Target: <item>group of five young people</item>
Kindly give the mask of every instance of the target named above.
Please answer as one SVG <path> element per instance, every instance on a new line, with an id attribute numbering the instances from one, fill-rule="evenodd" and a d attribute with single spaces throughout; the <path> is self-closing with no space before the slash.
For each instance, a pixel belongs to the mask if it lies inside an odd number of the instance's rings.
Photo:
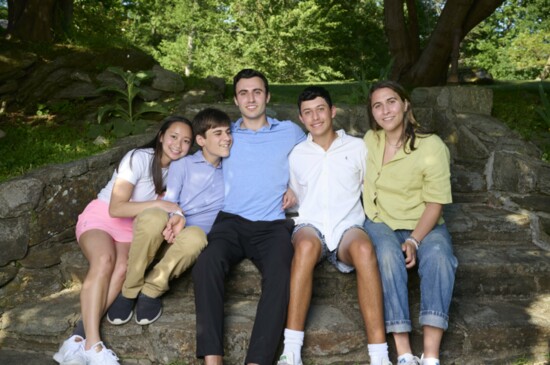
<path id="1" fill-rule="evenodd" d="M 108 185 L 110 194 L 99 194 L 103 210 L 90 215 L 84 211 L 77 224 L 77 239 L 91 265 L 81 292 L 82 319 L 54 357 L 60 364 L 118 364 L 118 357 L 101 342 L 98 326 L 104 313 L 112 324 L 124 324 L 135 315 L 138 324 L 152 324 L 162 313 L 161 295 L 169 289 L 168 283 L 192 265 L 196 310 L 196 354 L 207 365 L 223 364 L 224 303 L 225 279 L 231 267 L 248 257 L 262 276 L 260 296 L 245 363 L 265 365 L 274 363 L 280 338 L 284 332 L 284 348 L 277 365 L 300 365 L 306 319 L 312 297 L 314 268 L 325 258 L 342 273 L 356 272 L 359 307 L 366 330 L 371 365 L 390 365 L 385 332 L 394 334 L 399 364 L 439 364 L 439 346 L 447 324 L 457 262 L 442 215 L 442 205 L 451 202 L 449 152 L 438 136 L 422 130 L 414 118 L 408 95 L 400 85 L 386 80 L 371 87 L 368 106 L 371 129 L 362 141 L 332 127 L 337 112 L 326 89 L 314 86 L 306 88 L 298 98 L 299 119 L 308 132 L 307 137 L 297 124 L 268 117 L 265 110 L 270 98 L 268 79 L 256 70 L 244 69 L 233 78 L 234 100 L 242 116 L 232 124 L 225 113 L 211 108 L 199 112 L 192 123 L 182 117 L 170 117 L 149 145 L 127 153 Z M 417 265 L 421 281 L 420 323 L 424 333 L 423 359 L 413 355 L 409 340 L 411 328 L 407 288 L 407 270 Z M 185 157 L 193 140 L 193 131 L 200 151 Z M 299 214 L 293 219 L 286 219 L 285 211 L 292 208 Z M 101 216 L 102 224 L 88 224 Z M 123 224 L 127 235 L 118 237 Z M 147 270 L 156 257 L 161 257 L 153 267 Z M 145 185 L 150 194 L 142 194 Z"/>

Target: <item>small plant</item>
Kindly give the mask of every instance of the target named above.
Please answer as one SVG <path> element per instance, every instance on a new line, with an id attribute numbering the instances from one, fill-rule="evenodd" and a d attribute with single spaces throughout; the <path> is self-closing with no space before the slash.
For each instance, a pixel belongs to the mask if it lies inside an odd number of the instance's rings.
<path id="1" fill-rule="evenodd" d="M 541 81 L 538 86 L 539 94 L 541 102 L 542 105 L 536 108 L 536 111 L 541 117 L 545 122 L 548 129 L 550 132 L 550 101 L 545 92 Z"/>
<path id="2" fill-rule="evenodd" d="M 115 93 L 115 98 L 114 103 L 102 106 L 98 109 L 97 118 L 97 124 L 91 124 L 89 132 L 91 137 L 97 137 L 105 133 L 111 133 L 117 137 L 121 137 L 144 132 L 148 125 L 148 122 L 142 118 L 144 114 L 151 113 L 156 113 L 165 114 L 166 110 L 162 106 L 152 103 L 148 103 L 138 100 L 138 96 L 143 92 L 140 86 L 143 81 L 150 79 L 153 75 L 151 72 L 141 71 L 135 73 L 128 71 L 124 71 L 118 67 L 109 67 L 106 71 L 116 74 L 124 81 L 125 87 L 123 88 L 113 85 L 102 87 L 98 89 L 99 92 L 110 93 Z"/>
<path id="3" fill-rule="evenodd" d="M 355 103 L 362 104 L 366 102 L 368 97 L 369 92 L 373 82 L 367 80 L 367 74 L 365 68 L 361 68 L 360 73 L 355 72 L 354 76 L 357 81 L 358 87 L 353 90 L 352 97 Z M 388 77 L 394 62 L 393 58 L 384 68 L 380 69 L 378 80 L 386 80 Z"/>

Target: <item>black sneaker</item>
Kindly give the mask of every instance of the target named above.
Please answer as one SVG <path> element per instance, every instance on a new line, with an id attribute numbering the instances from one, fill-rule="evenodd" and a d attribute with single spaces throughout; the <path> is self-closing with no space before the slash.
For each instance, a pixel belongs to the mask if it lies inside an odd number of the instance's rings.
<path id="1" fill-rule="evenodd" d="M 107 319 L 111 324 L 116 325 L 121 325 L 126 323 L 132 318 L 135 299 L 128 298 L 124 297 L 120 292 L 119 294 L 108 310 L 107 315 Z"/>
<path id="2" fill-rule="evenodd" d="M 147 325 L 152 323 L 160 317 L 162 313 L 162 300 L 159 298 L 153 298 L 146 295 L 142 293 L 140 293 L 137 299 L 136 310 L 136 315 L 135 320 L 137 324 L 143 325 Z"/>

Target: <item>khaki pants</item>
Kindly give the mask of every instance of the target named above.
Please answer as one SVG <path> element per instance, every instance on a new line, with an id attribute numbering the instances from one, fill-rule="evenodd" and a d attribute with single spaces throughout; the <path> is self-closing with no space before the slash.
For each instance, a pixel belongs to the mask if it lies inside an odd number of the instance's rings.
<path id="1" fill-rule="evenodd" d="M 150 297 L 157 298 L 169 289 L 168 282 L 180 275 L 193 264 L 200 253 L 207 244 L 207 238 L 205 232 L 200 228 L 195 226 L 185 227 L 176 237 L 173 243 L 163 245 L 164 239 L 162 233 L 168 220 L 168 214 L 163 210 L 156 208 L 152 208 L 144 211 L 135 218 L 134 225 L 134 235 L 129 254 L 126 277 L 122 290 L 123 297 L 136 298 L 140 292 Z M 146 270 L 157 255 L 161 260 L 145 274 Z"/>

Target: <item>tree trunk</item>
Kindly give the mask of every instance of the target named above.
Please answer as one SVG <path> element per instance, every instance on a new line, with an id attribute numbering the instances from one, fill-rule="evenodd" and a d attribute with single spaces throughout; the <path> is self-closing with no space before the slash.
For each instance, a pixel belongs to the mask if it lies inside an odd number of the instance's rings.
<path id="1" fill-rule="evenodd" d="M 67 32 L 72 21 L 73 7 L 73 0 L 8 0 L 8 27 L 7 29 L 8 37 L 15 37 L 24 41 L 37 42 L 52 42 L 55 36 Z"/>
<path id="2" fill-rule="evenodd" d="M 392 78 L 408 86 L 432 86 L 445 84 L 449 75 L 449 81 L 458 80 L 458 63 L 460 43 L 471 29 L 489 16 L 502 4 L 505 0 L 485 0 L 481 1 L 467 0 L 448 0 L 445 6 L 425 48 L 417 53 L 413 50 L 418 44 L 418 32 L 414 33 L 414 28 L 407 28 L 403 12 L 403 0 L 384 0 L 385 24 L 390 46 L 390 52 L 395 61 L 391 73 Z M 407 37 L 416 37 L 414 42 L 407 40 Z M 407 0 L 408 8 L 412 8 L 411 0 Z M 449 63 L 452 66 L 449 74 Z M 408 24 L 415 24 L 410 20 Z M 409 10 L 409 15 L 413 14 Z"/>

